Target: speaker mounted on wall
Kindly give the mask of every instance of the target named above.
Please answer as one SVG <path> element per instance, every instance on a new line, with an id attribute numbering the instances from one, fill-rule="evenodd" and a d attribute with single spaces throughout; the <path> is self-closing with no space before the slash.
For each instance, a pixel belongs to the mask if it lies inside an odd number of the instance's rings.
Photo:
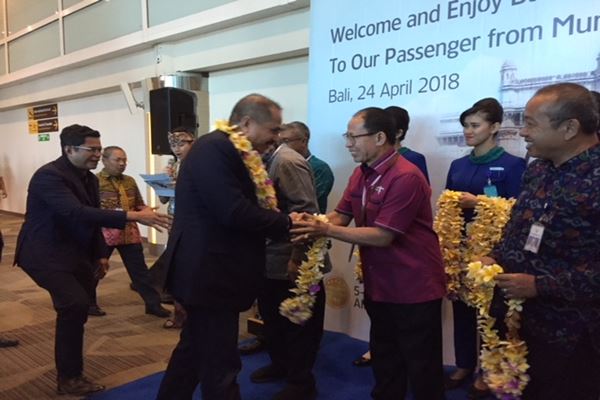
<path id="1" fill-rule="evenodd" d="M 168 142 L 168 132 L 177 127 L 185 127 L 190 128 L 196 133 L 197 126 L 196 109 L 196 97 L 195 93 L 183 89 L 168 87 L 151 90 L 149 93 L 150 102 L 151 132 L 151 148 L 152 154 L 161 155 L 167 155 L 172 153 Z"/>

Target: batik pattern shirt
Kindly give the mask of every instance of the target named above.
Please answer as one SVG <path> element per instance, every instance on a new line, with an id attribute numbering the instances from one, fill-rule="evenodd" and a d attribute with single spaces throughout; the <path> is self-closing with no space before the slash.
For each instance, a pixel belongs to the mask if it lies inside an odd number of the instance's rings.
<path id="1" fill-rule="evenodd" d="M 529 335 L 550 343 L 560 344 L 565 350 L 572 349 L 583 334 L 588 333 L 600 350 L 600 145 L 596 145 L 557 167 L 545 160 L 536 160 L 526 170 L 523 180 L 522 191 L 515 205 L 501 241 L 490 255 L 509 273 L 525 273 L 534 275 L 538 296 L 525 301 L 523 312 L 523 328 Z M 532 225 L 535 221 L 544 224 L 544 231 L 538 252 L 523 250 Z"/>
<path id="2" fill-rule="evenodd" d="M 117 177 L 111 176 L 103 170 L 97 174 L 99 181 L 100 203 L 102 209 L 133 211 L 139 210 L 146 206 L 135 181 L 131 176 L 123 175 Z M 106 243 L 110 246 L 114 246 L 141 243 L 141 236 L 136 222 L 128 222 L 123 230 L 107 228 L 102 228 Z"/>

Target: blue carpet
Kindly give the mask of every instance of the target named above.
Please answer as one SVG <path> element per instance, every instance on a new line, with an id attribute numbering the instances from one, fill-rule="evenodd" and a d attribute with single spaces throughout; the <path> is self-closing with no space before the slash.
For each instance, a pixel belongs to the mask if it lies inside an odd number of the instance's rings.
<path id="1" fill-rule="evenodd" d="M 319 393 L 318 400 L 365 400 L 370 399 L 370 391 L 374 383 L 371 368 L 354 368 L 350 362 L 367 350 L 367 343 L 354 339 L 344 334 L 330 332 L 326 332 L 323 338 L 321 347 L 315 368 L 315 373 Z M 269 363 L 269 358 L 266 351 L 258 354 L 242 357 L 243 367 L 238 379 L 241 387 L 242 399 L 247 400 L 268 400 L 283 387 L 283 383 L 254 384 L 250 382 L 249 377 L 254 370 Z M 152 375 L 90 397 L 89 400 L 150 400 L 155 398 L 163 373 L 157 373 Z M 466 398 L 466 390 L 458 389 L 447 393 L 447 400 L 457 400 Z M 197 392 L 193 399 L 202 399 Z"/>

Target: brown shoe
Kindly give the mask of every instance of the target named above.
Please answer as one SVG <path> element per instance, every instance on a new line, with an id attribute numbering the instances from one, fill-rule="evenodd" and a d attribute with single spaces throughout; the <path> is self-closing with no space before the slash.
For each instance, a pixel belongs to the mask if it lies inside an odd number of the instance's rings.
<path id="1" fill-rule="evenodd" d="M 61 395 L 65 394 L 74 395 L 84 395 L 104 390 L 105 386 L 95 383 L 82 376 L 72 378 L 64 379 L 59 379 L 57 387 L 57 392 Z"/>

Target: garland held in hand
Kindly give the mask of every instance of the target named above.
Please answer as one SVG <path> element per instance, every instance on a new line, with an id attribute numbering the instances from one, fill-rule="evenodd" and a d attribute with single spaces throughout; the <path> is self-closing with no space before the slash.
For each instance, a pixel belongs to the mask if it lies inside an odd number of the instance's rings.
<path id="1" fill-rule="evenodd" d="M 262 161 L 260 154 L 252 148 L 252 145 L 248 138 L 237 130 L 237 126 L 230 126 L 225 120 L 218 120 L 216 123 L 216 129 L 226 133 L 234 146 L 240 155 L 246 167 L 255 186 L 256 195 L 260 206 L 266 209 L 277 209 L 277 200 L 275 191 L 272 180 L 270 179 Z"/>
<path id="2" fill-rule="evenodd" d="M 353 253 L 353 256 L 356 257 L 356 263 L 354 268 L 355 280 L 360 284 L 364 283 L 363 276 L 363 271 L 359 248 L 356 248 Z"/>
<path id="3" fill-rule="evenodd" d="M 434 228 L 438 235 L 447 274 L 447 287 L 448 297 L 453 300 L 459 298 L 469 305 L 473 306 L 472 298 L 476 289 L 470 280 L 466 278 L 466 265 L 480 257 L 488 254 L 496 243 L 500 240 L 504 227 L 509 219 L 511 210 L 515 200 L 481 195 L 477 196 L 477 204 L 474 211 L 475 219 L 466 227 L 466 236 L 463 237 L 464 219 L 459 203 L 462 193 L 455 191 L 445 190 L 438 200 L 438 211 L 434 224 Z"/>
<path id="4" fill-rule="evenodd" d="M 484 265 L 478 261 L 469 263 L 468 267 L 467 278 L 472 281 L 476 289 L 472 298 L 474 305 L 478 309 L 477 324 L 482 340 L 482 347 L 480 357 L 484 380 L 488 386 L 500 400 L 514 400 L 519 399 L 530 378 L 526 373 L 529 367 L 527 363 L 527 347 L 525 342 L 519 338 L 518 331 L 520 327 L 520 313 L 524 299 L 510 299 L 506 301 L 508 310 L 504 320 L 508 330 L 505 340 L 501 340 L 498 332 L 494 327 L 496 320 L 490 316 L 489 311 L 495 284 L 495 276 L 503 271 L 502 267 L 496 264 L 490 265 Z"/>
<path id="5" fill-rule="evenodd" d="M 328 237 L 320 237 L 311 244 L 306 254 L 307 260 L 303 261 L 298 270 L 298 275 L 295 281 L 297 287 L 290 290 L 295 296 L 284 300 L 279 307 L 280 314 L 284 316 L 294 323 L 299 324 L 303 324 L 312 317 L 313 309 L 316 299 L 316 294 L 321 290 L 320 283 L 323 278 L 322 270 L 324 266 L 325 255 L 327 252 Z M 315 215 L 316 219 L 324 223 L 329 222 L 326 216 L 322 215 Z"/>

